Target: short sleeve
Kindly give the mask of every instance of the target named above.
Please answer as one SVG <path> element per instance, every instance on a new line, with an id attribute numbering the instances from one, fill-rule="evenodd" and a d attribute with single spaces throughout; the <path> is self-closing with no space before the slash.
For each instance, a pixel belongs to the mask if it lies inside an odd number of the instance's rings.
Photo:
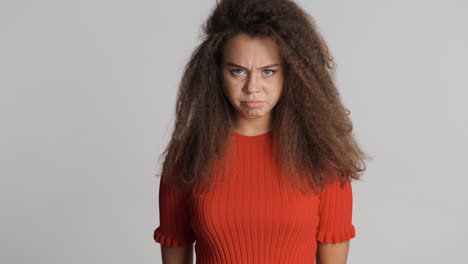
<path id="1" fill-rule="evenodd" d="M 190 224 L 190 219 L 187 206 L 187 192 L 173 187 L 161 181 L 160 180 L 159 189 L 159 216 L 160 224 L 154 231 L 154 240 L 162 245 L 173 247 L 180 247 L 190 245 L 195 242 L 195 237 Z"/>
<path id="2" fill-rule="evenodd" d="M 326 184 L 319 196 L 319 207 L 318 211 L 319 215 L 319 221 L 316 240 L 322 243 L 338 243 L 347 241 L 356 236 L 355 228 L 352 222 L 353 198 L 352 187 L 350 179 L 347 180 L 342 189 L 341 184 L 341 180 L 336 179 Z"/>

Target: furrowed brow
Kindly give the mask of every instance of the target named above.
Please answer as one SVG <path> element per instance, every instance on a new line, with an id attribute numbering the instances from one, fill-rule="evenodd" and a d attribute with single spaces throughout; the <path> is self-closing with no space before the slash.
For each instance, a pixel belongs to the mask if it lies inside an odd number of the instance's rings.
<path id="1" fill-rule="evenodd" d="M 256 69 L 262 69 L 274 67 L 281 66 L 281 64 L 275 63 L 273 64 L 266 65 L 258 68 Z M 226 63 L 229 67 L 230 66 L 246 69 L 246 67 L 236 64 L 232 62 L 228 62 Z"/>

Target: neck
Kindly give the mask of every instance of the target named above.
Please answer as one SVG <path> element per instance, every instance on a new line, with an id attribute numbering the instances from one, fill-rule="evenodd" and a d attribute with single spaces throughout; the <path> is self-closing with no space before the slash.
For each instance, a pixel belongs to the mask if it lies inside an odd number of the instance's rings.
<path id="1" fill-rule="evenodd" d="M 271 113 L 268 114 L 268 115 L 253 119 L 236 118 L 234 124 L 234 131 L 238 133 L 243 135 L 252 136 L 262 134 L 272 130 L 272 120 Z"/>

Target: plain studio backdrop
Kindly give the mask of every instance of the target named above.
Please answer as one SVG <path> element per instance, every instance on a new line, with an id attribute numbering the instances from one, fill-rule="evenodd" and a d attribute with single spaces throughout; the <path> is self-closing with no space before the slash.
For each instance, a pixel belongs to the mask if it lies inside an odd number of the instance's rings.
<path id="1" fill-rule="evenodd" d="M 153 231 L 158 225 L 158 185 L 159 155 L 168 142 L 173 123 L 176 93 L 183 67 L 200 39 L 200 27 L 216 1 L 103 1 L 2 0 L 0 4 L 0 173 L 2 182 L 0 186 L 0 263 L 115 263 L 160 263 L 160 245 L 153 241 Z M 351 240 L 348 263 L 462 263 L 466 254 L 467 224 L 468 92 L 468 2 L 460 0 L 434 1 L 383 0 L 337 1 L 303 1 L 296 1 L 313 16 L 337 63 L 337 85 L 354 123 L 354 132 L 361 144 L 376 159 L 369 163 L 362 182 L 353 182 L 354 199 L 353 220 L 357 236 Z"/>

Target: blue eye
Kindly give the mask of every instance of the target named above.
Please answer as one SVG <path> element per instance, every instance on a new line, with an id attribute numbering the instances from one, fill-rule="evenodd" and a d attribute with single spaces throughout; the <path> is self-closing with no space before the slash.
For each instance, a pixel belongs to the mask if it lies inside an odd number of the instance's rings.
<path id="1" fill-rule="evenodd" d="M 273 70 L 268 69 L 264 71 L 268 71 L 273 72 L 271 74 L 267 74 L 267 76 L 269 76 L 273 75 L 273 73 L 277 71 Z"/>
<path id="2" fill-rule="evenodd" d="M 234 72 L 239 70 L 242 71 L 242 69 L 234 69 L 230 71 L 232 72 L 236 75 L 240 75 L 238 74 L 237 74 Z"/>
<path id="3" fill-rule="evenodd" d="M 244 70 L 242 69 L 234 69 L 230 70 L 230 72 L 235 74 L 236 75 L 241 75 Z M 266 74 L 267 76 L 271 76 L 277 71 L 268 69 L 263 71 L 266 72 L 271 72 L 270 74 Z"/>

